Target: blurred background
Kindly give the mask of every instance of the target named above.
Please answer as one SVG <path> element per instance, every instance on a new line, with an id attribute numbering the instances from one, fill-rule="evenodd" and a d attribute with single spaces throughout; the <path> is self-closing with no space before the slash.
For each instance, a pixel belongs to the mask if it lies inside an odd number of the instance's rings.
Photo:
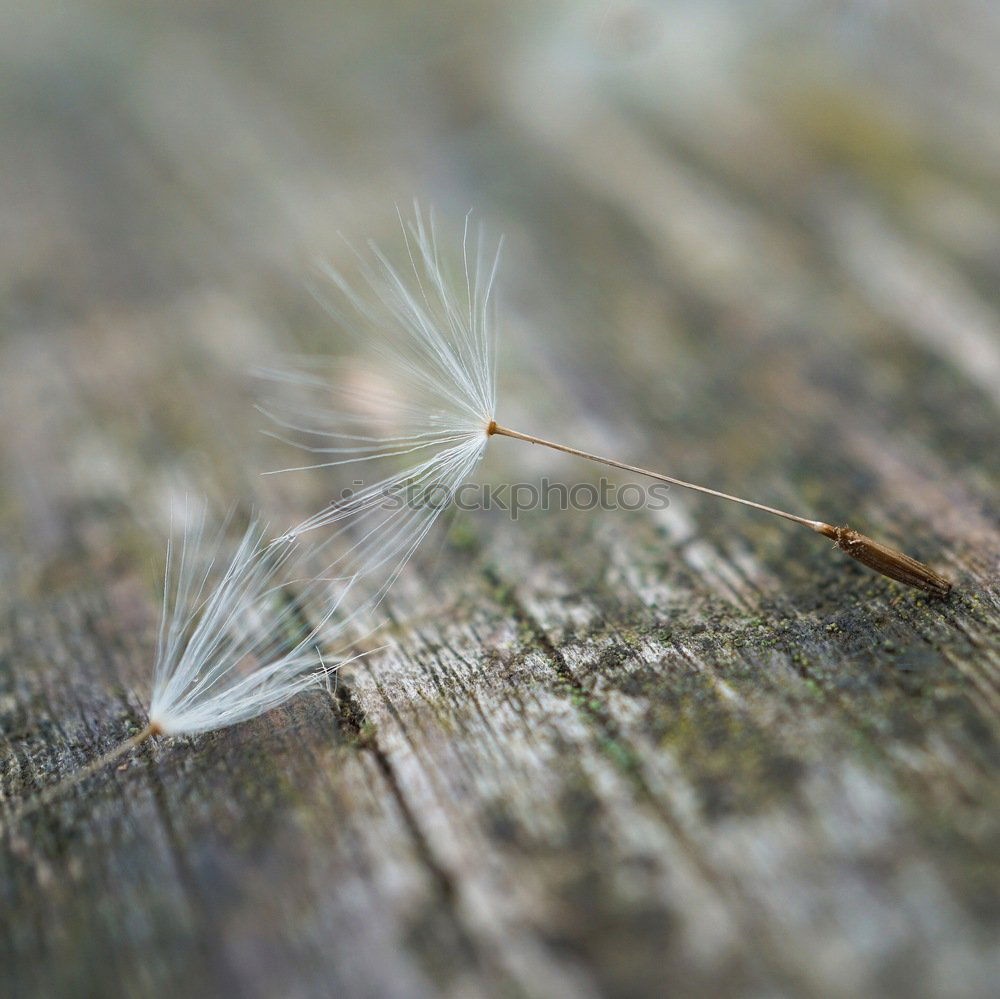
<path id="1" fill-rule="evenodd" d="M 957 424 L 947 443 L 956 461 L 976 456 L 980 430 L 964 419 L 967 409 L 1000 403 L 1000 9 L 984 0 L 723 0 L 573 3 L 66 3 L 3 4 L 0 24 L 0 323 L 6 449 L 3 493 L 30 521 L 29 534 L 55 551 L 65 541 L 66 520 L 52 509 L 71 496 L 74 501 L 163 508 L 193 463 L 284 516 L 292 487 L 277 480 L 262 484 L 246 463 L 246 447 L 261 448 L 242 391 L 249 366 L 285 350 L 336 350 L 339 333 L 304 292 L 304 277 L 316 257 L 349 267 L 340 236 L 399 244 L 395 207 L 417 198 L 456 224 L 471 206 L 493 231 L 507 233 L 501 309 L 504 317 L 502 419 L 535 432 L 565 430 L 593 445 L 648 458 L 666 437 L 682 474 L 778 496 L 783 464 L 810 449 L 807 391 L 822 389 L 877 419 L 906 420 L 918 436 L 948 436 L 951 427 L 923 418 L 922 399 L 947 393 L 948 422 Z"/>

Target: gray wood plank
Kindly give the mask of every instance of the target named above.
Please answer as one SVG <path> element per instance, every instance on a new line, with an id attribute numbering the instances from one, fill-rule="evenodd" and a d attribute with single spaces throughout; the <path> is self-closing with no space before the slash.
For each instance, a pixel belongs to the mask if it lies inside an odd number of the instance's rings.
<path id="1" fill-rule="evenodd" d="M 536 5 L 346 5 L 342 7 L 172 4 L 125 11 L 106 3 L 2 12 L 0 141 L 0 456 L 0 993 L 5 995 L 624 996 L 987 997 L 1000 977 L 1000 642 L 998 234 L 996 17 L 975 4 L 846 7 L 762 4 L 752 24 L 727 3 L 540 13 Z M 945 603 L 872 575 L 805 531 L 675 489 L 665 510 L 463 512 L 411 563 L 387 604 L 391 646 L 345 668 L 335 684 L 250 723 L 196 739 L 157 739 L 21 820 L 16 808 L 145 725 L 169 507 L 191 490 L 287 525 L 316 510 L 344 483 L 331 473 L 261 477 L 290 453 L 259 435 L 251 367 L 285 351 L 343 351 L 347 341 L 309 297 L 302 277 L 316 254 L 351 266 L 337 232 L 394 244 L 393 202 L 419 193 L 457 221 L 471 203 L 509 242 L 503 275 L 502 422 L 869 532 L 932 562 L 957 584 Z M 596 482 L 602 470 L 513 441 L 493 439 L 480 474 L 484 482 Z"/>

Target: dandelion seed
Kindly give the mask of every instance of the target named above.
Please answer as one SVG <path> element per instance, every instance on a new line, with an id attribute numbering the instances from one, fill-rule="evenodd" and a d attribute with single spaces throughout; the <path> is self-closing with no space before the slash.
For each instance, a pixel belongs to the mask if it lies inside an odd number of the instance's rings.
<path id="1" fill-rule="evenodd" d="M 255 520 L 245 531 L 227 565 L 217 572 L 220 541 L 205 543 L 203 514 L 197 515 L 194 527 L 186 531 L 179 555 L 175 553 L 172 541 L 168 544 L 163 607 L 148 724 L 154 733 L 170 735 L 199 733 L 223 728 L 265 713 L 303 690 L 321 684 L 326 676 L 344 662 L 342 650 L 331 649 L 332 665 L 325 661 L 322 649 L 341 640 L 360 612 L 359 606 L 346 611 L 344 602 L 354 585 L 349 580 L 331 600 L 328 588 L 311 582 L 293 597 L 288 589 L 287 571 L 292 545 L 265 544 L 265 529 Z"/>
<path id="2" fill-rule="evenodd" d="M 296 389 L 295 403 L 259 408 L 279 426 L 271 435 L 300 447 L 318 458 L 313 463 L 279 471 L 365 465 L 403 458 L 410 463 L 336 502 L 295 527 L 281 541 L 326 528 L 335 528 L 325 543 L 350 535 L 330 570 L 339 576 L 379 576 L 378 594 L 385 593 L 485 454 L 496 405 L 494 287 L 501 246 L 487 258 L 481 231 L 474 235 L 467 216 L 462 245 L 463 278 L 458 289 L 447 277 L 439 256 L 434 216 L 425 221 L 419 210 L 413 223 L 403 227 L 409 269 L 402 272 L 372 243 L 369 257 L 357 253 L 362 288 L 357 291 L 338 270 L 325 266 L 324 275 L 338 291 L 349 311 L 325 301 L 345 327 L 364 337 L 377 356 L 382 373 L 363 375 L 342 367 L 332 378 L 321 363 L 302 360 L 284 369 L 261 372 L 268 378 Z"/>
<path id="3" fill-rule="evenodd" d="M 351 653 L 363 637 L 356 624 L 370 603 L 365 599 L 347 602 L 354 580 L 346 580 L 332 599 L 327 582 L 309 581 L 294 595 L 290 594 L 288 574 L 293 546 L 265 543 L 266 528 L 253 520 L 227 560 L 223 558 L 225 523 L 210 540 L 206 535 L 205 510 L 186 510 L 182 541 L 178 552 L 172 537 L 168 540 L 161 618 L 147 726 L 137 734 L 28 802 L 19 815 L 34 810 L 154 736 L 190 735 L 219 729 L 262 715 L 304 690 L 326 683 L 331 673 L 365 653 Z"/>
<path id="4" fill-rule="evenodd" d="M 266 410 L 283 430 L 275 435 L 326 459 L 308 467 L 326 467 L 413 456 L 413 464 L 311 517 L 290 532 L 289 538 L 336 525 L 335 537 L 349 531 L 358 539 L 349 551 L 360 573 L 388 566 L 387 589 L 482 457 L 490 437 L 501 436 L 548 448 L 738 504 L 802 525 L 833 540 L 841 551 L 886 576 L 944 598 L 952 584 L 928 566 L 849 527 L 839 527 L 499 425 L 496 420 L 495 340 L 497 327 L 494 288 L 500 247 L 487 265 L 480 234 L 470 263 L 470 223 L 467 215 L 461 247 L 463 281 L 451 280 L 439 251 L 433 215 L 426 221 L 416 205 L 414 221 L 401 224 L 410 268 L 400 270 L 372 243 L 370 258 L 358 254 L 362 282 L 355 288 L 339 271 L 327 266 L 325 273 L 353 314 L 346 317 L 333 305 L 347 328 L 363 329 L 383 364 L 396 375 L 368 393 L 349 380 L 331 381 L 313 369 L 268 374 L 320 399 L 300 409 L 297 418 Z M 407 487 L 437 489 L 441 502 L 428 509 L 408 503 L 386 513 L 384 498 Z M 361 410 L 384 403 L 393 418 L 367 418 Z M 345 405 L 331 408 L 324 397 L 339 398 Z"/>

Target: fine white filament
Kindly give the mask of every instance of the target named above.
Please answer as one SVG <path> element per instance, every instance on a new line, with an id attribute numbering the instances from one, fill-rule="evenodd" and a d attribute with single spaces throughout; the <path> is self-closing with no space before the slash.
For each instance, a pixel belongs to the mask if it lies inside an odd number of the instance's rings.
<path id="1" fill-rule="evenodd" d="M 495 339 L 497 326 L 494 287 L 501 245 L 487 257 L 482 232 L 472 233 L 468 215 L 464 225 L 461 265 L 453 276 L 439 255 L 435 221 L 416 208 L 413 222 L 401 221 L 408 262 L 400 269 L 372 242 L 367 255 L 355 252 L 358 277 L 355 284 L 331 265 L 320 268 L 347 309 L 322 298 L 324 306 L 375 355 L 376 364 L 362 375 L 348 365 L 306 360 L 286 369 L 264 371 L 265 376 L 294 390 L 294 400 L 261 409 L 281 428 L 272 435 L 318 456 L 314 463 L 283 471 L 355 465 L 355 488 L 288 532 L 285 540 L 326 528 L 335 529 L 317 545 L 324 546 L 347 534 L 331 570 L 336 578 L 377 573 L 384 594 L 483 456 L 496 406 Z M 375 468 L 367 482 L 357 473 Z M 396 472 L 385 469 L 389 461 L 396 461 Z"/>
<path id="2" fill-rule="evenodd" d="M 205 514 L 199 510 L 186 526 L 178 555 L 172 538 L 168 541 L 163 605 L 149 718 L 152 729 L 165 734 L 192 734 L 221 728 L 258 716 L 317 683 L 345 662 L 341 652 L 329 652 L 333 662 L 329 666 L 321 650 L 343 637 L 356 613 L 341 612 L 342 603 L 352 586 L 349 580 L 334 597 L 323 585 L 323 609 L 314 625 L 308 622 L 320 589 L 314 584 L 293 597 L 278 578 L 288 564 L 291 545 L 265 545 L 263 528 L 255 521 L 247 528 L 228 562 L 220 559 L 223 527 L 214 541 L 205 539 Z"/>

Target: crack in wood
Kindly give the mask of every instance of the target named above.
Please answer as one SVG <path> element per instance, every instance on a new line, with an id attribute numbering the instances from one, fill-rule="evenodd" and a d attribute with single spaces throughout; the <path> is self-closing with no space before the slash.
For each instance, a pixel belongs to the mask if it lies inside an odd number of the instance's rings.
<path id="1" fill-rule="evenodd" d="M 370 720 L 349 684 L 339 677 L 338 683 L 330 698 L 331 710 L 338 724 L 348 735 L 349 743 L 356 751 L 369 753 L 389 789 L 412 845 L 415 855 L 424 869 L 445 913 L 456 942 L 469 961 L 475 965 L 483 965 L 484 958 L 472 932 L 465 924 L 459 908 L 459 892 L 454 878 L 437 857 L 408 799 L 389 758 L 378 742 L 377 728 Z"/>

